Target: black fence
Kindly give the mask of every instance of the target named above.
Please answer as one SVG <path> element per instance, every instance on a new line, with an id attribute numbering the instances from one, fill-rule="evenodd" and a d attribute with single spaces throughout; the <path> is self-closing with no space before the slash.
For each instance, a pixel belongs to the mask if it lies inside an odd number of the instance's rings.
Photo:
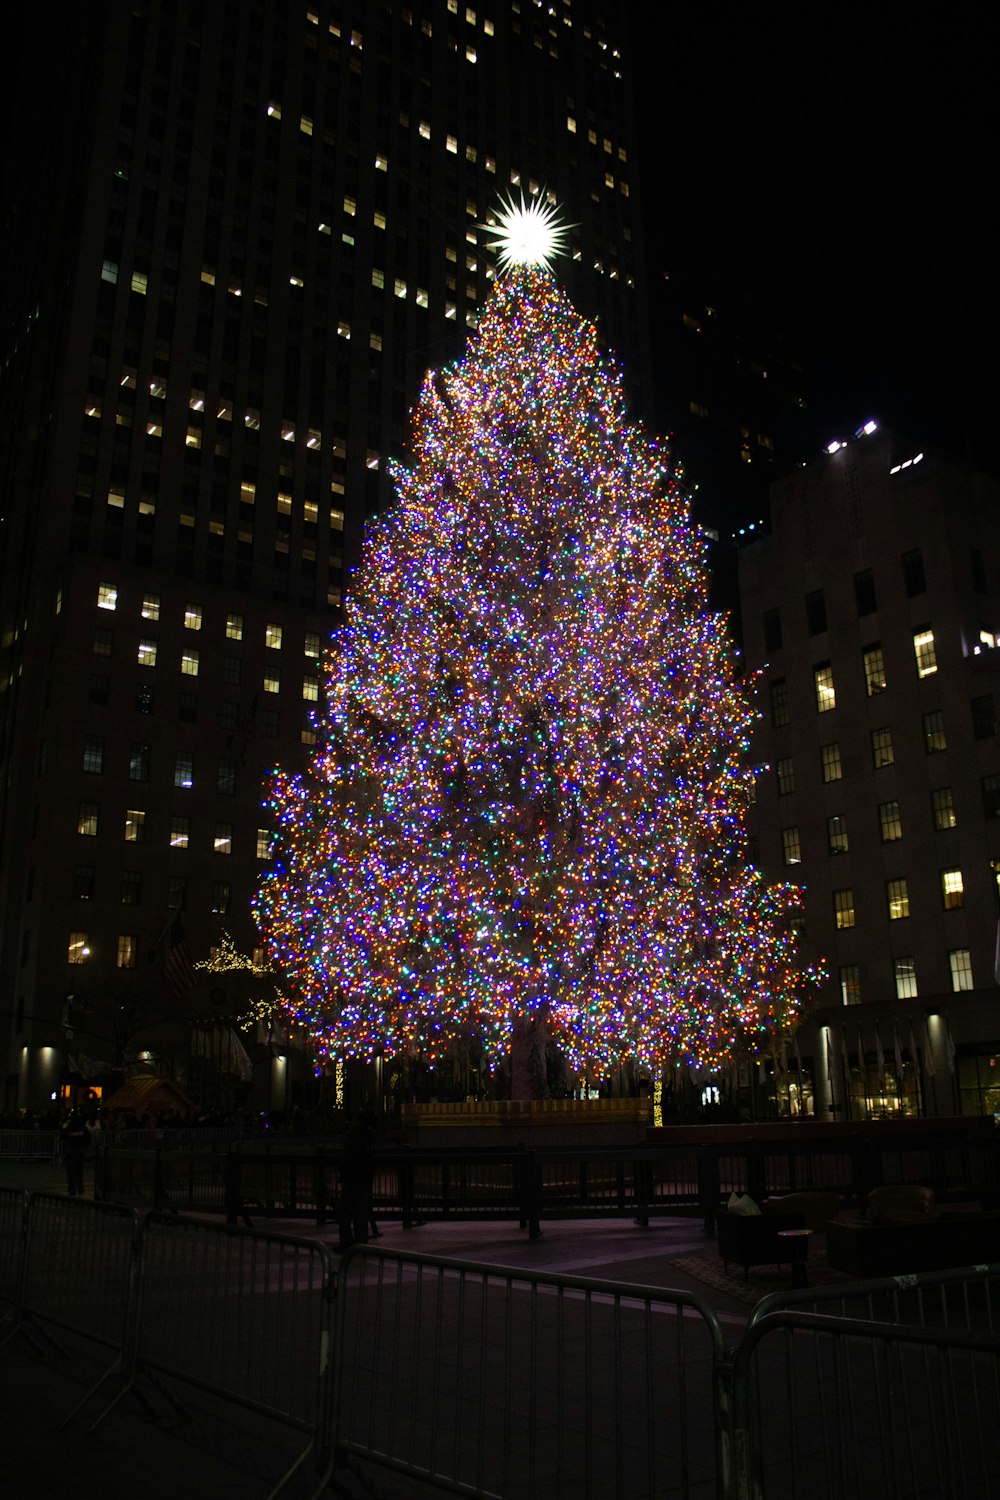
<path id="1" fill-rule="evenodd" d="M 373 1210 L 410 1226 L 431 1220 L 516 1219 L 535 1234 L 542 1219 L 629 1217 L 644 1225 L 654 1216 L 685 1215 L 702 1217 L 707 1232 L 713 1232 L 716 1209 L 734 1192 L 746 1192 L 756 1199 L 806 1189 L 832 1191 L 862 1209 L 872 1188 L 888 1183 L 914 1183 L 932 1188 L 940 1202 L 973 1198 L 991 1207 L 1000 1204 L 1000 1148 L 995 1137 L 952 1130 L 919 1135 L 883 1130 L 834 1140 L 802 1139 L 594 1148 L 380 1148 L 373 1153 Z M 291 1143 L 201 1146 L 184 1144 L 130 1148 L 111 1143 L 99 1147 L 95 1170 L 95 1197 L 100 1200 L 184 1212 L 223 1213 L 230 1223 L 258 1218 L 311 1219 L 319 1225 L 336 1216 L 340 1193 L 340 1151 L 337 1145 Z"/>

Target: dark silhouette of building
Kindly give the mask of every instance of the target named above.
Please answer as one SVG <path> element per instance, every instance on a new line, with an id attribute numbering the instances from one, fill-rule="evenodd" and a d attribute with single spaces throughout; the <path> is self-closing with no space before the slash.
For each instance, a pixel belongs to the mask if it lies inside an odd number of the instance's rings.
<path id="1" fill-rule="evenodd" d="M 649 400 L 650 368 L 626 49 L 619 8 L 588 2 L 430 3 L 108 0 L 41 14 L 17 64 L 3 205 L 5 258 L 0 385 L 4 446 L 0 462 L 0 713 L 3 731 L 0 1028 L 8 1046 L 5 1104 L 36 1106 L 62 1087 L 69 1064 L 120 1063 L 150 1043 L 163 1016 L 183 1016 L 186 994 L 164 978 L 180 910 L 188 954 L 205 959 L 227 929 L 244 952 L 255 942 L 249 902 L 269 852 L 270 829 L 260 793 L 269 766 L 301 764 L 313 739 L 310 716 L 322 697 L 321 655 L 359 553 L 364 521 L 391 494 L 386 460 L 406 457 L 407 416 L 425 370 L 456 358 L 474 327 L 495 263 L 482 227 L 506 194 L 549 194 L 574 226 L 560 276 L 621 360 L 634 409 Z"/>

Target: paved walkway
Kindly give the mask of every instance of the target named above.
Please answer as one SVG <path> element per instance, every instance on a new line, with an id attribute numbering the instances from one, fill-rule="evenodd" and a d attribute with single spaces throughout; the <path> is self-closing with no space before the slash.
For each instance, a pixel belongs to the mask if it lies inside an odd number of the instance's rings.
<path id="1" fill-rule="evenodd" d="M 214 1405 L 200 1394 L 188 1403 L 191 1416 L 187 1422 L 167 1408 L 151 1423 L 131 1397 L 124 1399 L 94 1434 L 77 1418 L 63 1429 L 60 1424 L 106 1366 L 82 1341 L 67 1341 L 68 1355 L 40 1354 L 20 1334 L 0 1350 L 0 1392 L 7 1435 L 0 1454 L 0 1500 L 32 1500 L 40 1494 L 98 1500 L 178 1500 L 224 1500 L 263 1497 L 287 1463 L 289 1444 L 298 1440 L 280 1429 L 269 1432 L 259 1417 Z M 672 1258 L 706 1248 L 705 1238 L 698 1220 L 654 1220 L 646 1230 L 628 1221 L 548 1221 L 539 1240 L 531 1241 L 514 1223 L 433 1223 L 408 1232 L 391 1219 L 381 1224 L 380 1246 L 480 1261 L 499 1266 L 578 1275 L 695 1292 L 716 1310 L 728 1336 L 736 1339 L 750 1307 L 677 1271 Z M 0 1186 L 64 1193 L 64 1174 L 52 1164 L 0 1163 Z M 262 1220 L 256 1227 L 332 1242 L 335 1227 L 320 1229 L 301 1221 Z M 401 1492 L 389 1484 L 379 1491 L 390 1496 Z"/>

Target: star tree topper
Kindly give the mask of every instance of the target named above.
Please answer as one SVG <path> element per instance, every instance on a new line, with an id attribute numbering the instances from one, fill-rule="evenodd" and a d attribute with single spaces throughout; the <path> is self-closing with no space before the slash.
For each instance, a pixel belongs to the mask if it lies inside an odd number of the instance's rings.
<path id="1" fill-rule="evenodd" d="M 506 270 L 518 266 L 530 266 L 546 268 L 554 257 L 566 253 L 566 237 L 571 226 L 559 222 L 558 208 L 538 198 L 527 202 L 522 191 L 519 203 L 512 195 L 503 202 L 497 225 L 483 225 L 478 227 L 496 232 L 497 237 L 489 243 L 489 248 L 497 251 L 500 270 Z"/>

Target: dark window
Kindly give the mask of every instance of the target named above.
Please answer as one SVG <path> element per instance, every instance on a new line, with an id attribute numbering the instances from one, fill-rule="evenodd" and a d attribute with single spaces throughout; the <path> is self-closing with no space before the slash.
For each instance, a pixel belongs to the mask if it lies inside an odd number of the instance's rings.
<path id="1" fill-rule="evenodd" d="M 231 885 L 227 882 L 213 881 L 212 910 L 213 914 L 228 915 L 231 897 Z"/>
<path id="2" fill-rule="evenodd" d="M 773 727 L 782 727 L 789 723 L 787 684 L 784 678 L 774 679 L 770 685 L 771 717 Z"/>
<path id="3" fill-rule="evenodd" d="M 873 613 L 877 608 L 877 604 L 873 573 L 871 569 L 866 569 L 854 575 L 854 585 L 856 612 L 859 617 Z"/>
<path id="4" fill-rule="evenodd" d="M 149 780 L 150 754 L 150 745 L 140 743 L 133 743 L 130 754 L 129 769 L 129 777 L 134 780 L 145 782 Z"/>
<path id="5" fill-rule="evenodd" d="M 179 696 L 178 711 L 178 718 L 181 722 L 192 723 L 197 722 L 197 695 L 190 691 L 182 691 Z"/>
<path id="6" fill-rule="evenodd" d="M 113 647 L 113 632 L 110 628 L 102 627 L 95 627 L 93 634 L 93 654 L 104 656 L 111 656 Z"/>
<path id="7" fill-rule="evenodd" d="M 827 628 L 827 620 L 825 600 L 823 589 L 819 589 L 806 594 L 806 613 L 808 630 L 810 635 L 816 635 L 824 632 Z"/>
<path id="8" fill-rule="evenodd" d="M 109 703 L 110 687 L 110 679 L 107 675 L 95 673 L 90 676 L 88 699 L 90 703 L 101 706 L 105 706 Z"/>
<path id="9" fill-rule="evenodd" d="M 152 685 L 144 682 L 137 682 L 135 690 L 134 707 L 136 712 L 144 714 L 152 714 L 154 710 L 154 690 Z"/>
<path id="10" fill-rule="evenodd" d="M 903 553 L 902 558 L 904 589 L 907 597 L 914 597 L 926 591 L 926 584 L 923 560 L 921 549 L 917 548 Z"/>
<path id="11" fill-rule="evenodd" d="M 74 866 L 72 880 L 72 893 L 74 898 L 81 900 L 90 900 L 94 899 L 95 879 L 95 867 L 91 865 L 80 864 Z"/>
<path id="12" fill-rule="evenodd" d="M 223 681 L 229 685 L 239 686 L 241 679 L 241 658 L 234 656 L 227 656 L 223 657 L 222 671 Z"/>
<path id="13" fill-rule="evenodd" d="M 982 778 L 982 788 L 984 811 L 987 818 L 1000 818 L 1000 775 L 993 774 Z"/>
<path id="14" fill-rule="evenodd" d="M 950 787 L 937 788 L 931 792 L 933 821 L 935 830 L 942 831 L 955 827 L 957 822 L 953 802 L 952 791 Z"/>
<path id="15" fill-rule="evenodd" d="M 945 751 L 947 747 L 947 743 L 944 723 L 943 712 L 935 711 L 922 716 L 922 721 L 925 745 L 925 752 L 928 754 Z"/>
<path id="16" fill-rule="evenodd" d="M 121 893 L 121 905 L 141 905 L 142 877 L 142 871 L 127 870 L 122 872 Z"/>
<path id="17" fill-rule="evenodd" d="M 765 611 L 763 617 L 763 623 L 764 645 L 766 650 L 771 651 L 781 649 L 783 642 L 780 609 L 776 607 Z"/>
<path id="18" fill-rule="evenodd" d="M 220 795 L 233 795 L 235 791 L 236 761 L 230 758 L 220 760 L 218 770 L 217 790 Z"/>
<path id="19" fill-rule="evenodd" d="M 168 881 L 167 902 L 168 908 L 182 910 L 186 909 L 187 901 L 187 879 L 183 877 L 171 877 Z"/>
<path id="20" fill-rule="evenodd" d="M 997 732 L 996 709 L 994 695 L 990 693 L 971 699 L 973 730 L 976 739 L 982 739 L 994 737 Z"/>
<path id="21" fill-rule="evenodd" d="M 103 769 L 103 758 L 104 742 L 102 737 L 94 736 L 85 736 L 84 741 L 82 767 L 84 771 L 93 774 L 100 774 Z"/>

